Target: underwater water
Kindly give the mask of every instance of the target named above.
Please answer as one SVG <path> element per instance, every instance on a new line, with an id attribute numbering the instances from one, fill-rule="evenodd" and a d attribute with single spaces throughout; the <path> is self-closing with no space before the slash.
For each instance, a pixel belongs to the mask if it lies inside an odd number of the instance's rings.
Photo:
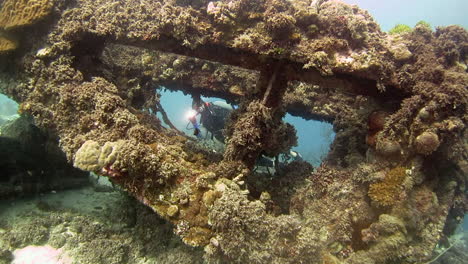
<path id="1" fill-rule="evenodd" d="M 385 34 L 379 34 L 365 13 L 334 0 L 228 1 L 141 1 L 101 0 L 63 1 L 43 0 L 28 1 L 0 0 L 0 99 L 0 264 L 246 263 L 375 264 L 415 263 L 468 264 L 468 189 L 468 137 L 466 116 L 468 88 L 468 0 L 419 0 L 403 1 L 343 0 L 369 12 Z M 23 20 L 9 16 L 33 8 L 37 11 Z M 438 26 L 460 25 L 440 32 Z"/>
<path id="2" fill-rule="evenodd" d="M 468 2 L 461 0 L 422 0 L 406 1 L 402 0 L 388 1 L 356 0 L 345 1 L 351 4 L 355 4 L 364 9 L 368 10 L 372 16 L 376 19 L 383 30 L 388 31 L 397 24 L 405 24 L 413 27 L 418 22 L 422 20 L 430 23 L 433 27 L 438 26 L 459 25 L 466 28 L 468 25 L 468 21 L 463 10 L 468 10 Z"/>
<path id="3" fill-rule="evenodd" d="M 12 120 L 18 117 L 17 110 L 18 112 L 18 104 L 14 101 L 10 99 L 6 96 L 2 94 L 0 94 L 0 125 L 3 125 L 10 120 Z"/>

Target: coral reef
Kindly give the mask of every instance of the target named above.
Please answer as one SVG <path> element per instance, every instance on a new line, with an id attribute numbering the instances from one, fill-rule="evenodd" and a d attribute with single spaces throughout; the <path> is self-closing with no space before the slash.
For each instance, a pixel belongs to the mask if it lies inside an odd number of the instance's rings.
<path id="1" fill-rule="evenodd" d="M 382 182 L 374 183 L 369 186 L 369 195 L 371 199 L 377 203 L 382 206 L 390 206 L 395 204 L 399 202 L 399 197 L 403 191 L 403 183 L 406 177 L 406 169 L 402 167 L 396 167 L 388 172 Z"/>
<path id="2" fill-rule="evenodd" d="M 122 192 L 114 189 L 109 192 L 95 192 L 86 188 L 70 191 L 66 193 L 46 194 L 42 196 L 40 203 L 34 200 L 26 200 L 26 202 L 18 202 L 15 208 L 4 208 L 2 218 L 0 244 L 1 248 L 0 263 L 50 263 L 55 258 L 55 263 L 88 263 L 103 264 L 108 263 L 117 264 L 146 262 L 159 263 L 202 263 L 202 250 L 190 247 L 184 244 L 177 236 L 172 233 L 170 225 L 137 201 L 130 198 Z M 49 210 L 40 209 L 39 203 L 49 204 Z M 53 197 L 62 196 L 65 202 Z M 63 258 L 65 254 L 70 258 Z M 66 200 L 73 197 L 72 201 Z M 77 206 L 72 207 L 69 203 Z"/>
<path id="3" fill-rule="evenodd" d="M 389 34 L 393 35 L 396 34 L 400 34 L 409 32 L 413 29 L 409 26 L 404 24 L 398 24 L 393 27 L 393 28 L 389 30 Z"/>
<path id="4" fill-rule="evenodd" d="M 0 89 L 21 102 L 20 112 L 32 114 L 36 124 L 57 136 L 68 160 L 80 168 L 106 176 L 174 226 L 174 231 L 187 245 L 204 247 L 207 262 L 292 263 L 421 263 L 428 261 L 435 246 L 453 233 L 454 227 L 467 210 L 466 181 L 468 152 L 466 142 L 468 75 L 466 71 L 468 32 L 459 26 L 440 27 L 434 32 L 423 24 L 404 34 L 385 34 L 366 11 L 336 0 L 323 1 L 287 0 L 154 1 L 83 0 L 63 3 L 56 7 L 57 17 L 32 39 L 36 43 L 0 62 L 14 68 L 0 72 Z M 225 128 L 226 146 L 223 154 L 207 149 L 177 131 L 164 128 L 156 116 L 159 87 L 180 90 L 186 93 L 221 97 L 239 104 Z M 315 171 L 300 163 L 293 163 L 278 171 L 272 180 L 254 170 L 256 159 L 262 155 L 273 156 L 288 150 L 296 143 L 294 128 L 281 120 L 286 112 L 308 119 L 324 120 L 333 123 L 336 135 L 329 154 Z M 96 247 L 105 245 L 124 258 L 126 249 L 105 237 L 94 241 Z M 107 251 L 99 257 L 114 259 Z"/>
<path id="5" fill-rule="evenodd" d="M 422 20 L 418 22 L 417 22 L 415 26 L 415 28 L 417 27 L 421 27 L 429 29 L 433 30 L 432 29 L 431 25 L 426 21 Z"/>
<path id="6" fill-rule="evenodd" d="M 13 28 L 32 24 L 48 15 L 51 11 L 53 4 L 53 0 L 4 0 L 0 12 L 0 27 L 8 30 Z"/>
<path id="7" fill-rule="evenodd" d="M 387 112 L 381 111 L 376 111 L 372 113 L 371 113 L 368 118 L 368 133 L 366 137 L 366 141 L 368 145 L 373 146 L 375 147 L 377 134 L 384 128 L 385 122 L 386 117 L 387 118 L 388 114 Z"/>
<path id="8" fill-rule="evenodd" d="M 52 11 L 54 0 L 4 0 L 0 10 L 0 55 L 4 54 L 17 49 L 18 47 L 18 40 L 23 36 L 28 34 L 24 32 L 11 32 L 18 28 L 30 26 L 47 17 Z"/>

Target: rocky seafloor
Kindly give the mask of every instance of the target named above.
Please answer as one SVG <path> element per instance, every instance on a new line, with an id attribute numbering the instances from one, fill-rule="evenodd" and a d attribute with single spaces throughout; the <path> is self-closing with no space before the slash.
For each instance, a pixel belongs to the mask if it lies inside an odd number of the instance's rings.
<path id="1" fill-rule="evenodd" d="M 57 263 L 70 264 L 75 263 L 86 264 L 111 263 L 115 264 L 132 263 L 203 263 L 202 250 L 189 247 L 173 234 L 171 225 L 156 215 L 149 209 L 117 190 L 97 191 L 92 186 L 84 188 L 43 194 L 36 198 L 25 198 L 1 202 L 0 243 L 0 263 Z M 48 246 L 50 249 L 43 252 Z"/>

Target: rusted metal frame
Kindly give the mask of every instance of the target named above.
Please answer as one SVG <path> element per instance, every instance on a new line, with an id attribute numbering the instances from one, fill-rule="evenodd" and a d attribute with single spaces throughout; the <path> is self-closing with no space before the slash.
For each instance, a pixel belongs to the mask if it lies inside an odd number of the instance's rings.
<path id="1" fill-rule="evenodd" d="M 180 44 L 180 41 L 167 36 L 162 36 L 157 40 L 144 41 L 136 40 L 117 40 L 118 43 L 128 45 L 154 50 L 187 56 L 239 67 L 251 70 L 260 71 L 261 75 L 260 80 L 262 79 L 262 75 L 272 71 L 271 67 L 275 67 L 275 65 L 281 64 L 283 69 L 282 72 L 285 83 L 296 80 L 309 83 L 317 84 L 323 86 L 330 86 L 335 84 L 337 79 L 347 83 L 353 87 L 363 87 L 364 82 L 368 86 L 370 82 L 375 86 L 375 82 L 371 80 L 365 80 L 342 74 L 338 76 L 322 76 L 316 69 L 304 69 L 302 63 L 293 61 L 286 59 L 278 59 L 273 56 L 261 55 L 245 51 L 222 46 L 221 45 L 207 44 L 201 45 L 195 48 L 186 47 Z M 359 94 L 363 91 L 356 89 L 356 94 Z M 269 77 L 264 76 L 269 80 Z"/>

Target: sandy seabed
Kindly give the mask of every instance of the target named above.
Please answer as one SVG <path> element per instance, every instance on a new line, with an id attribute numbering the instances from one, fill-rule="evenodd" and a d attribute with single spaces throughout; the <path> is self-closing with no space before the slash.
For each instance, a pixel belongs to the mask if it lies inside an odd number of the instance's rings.
<path id="1" fill-rule="evenodd" d="M 188 247 L 173 235 L 171 226 L 161 219 L 149 209 L 130 198 L 122 192 L 101 186 L 99 190 L 93 187 L 43 194 L 35 198 L 25 198 L 0 202 L 0 263 L 28 264 L 119 263 L 203 263 L 201 250 Z"/>

